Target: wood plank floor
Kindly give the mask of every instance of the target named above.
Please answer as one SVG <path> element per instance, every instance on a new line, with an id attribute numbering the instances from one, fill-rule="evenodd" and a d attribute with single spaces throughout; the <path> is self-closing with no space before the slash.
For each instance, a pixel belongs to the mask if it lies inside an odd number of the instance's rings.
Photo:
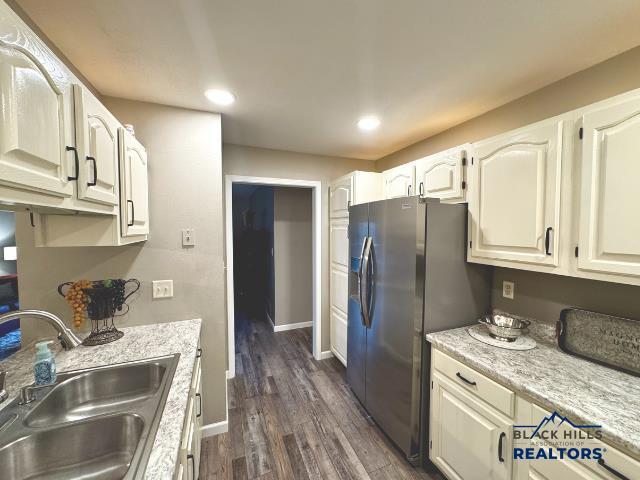
<path id="1" fill-rule="evenodd" d="M 427 474 L 409 465 L 368 417 L 346 383 L 346 369 L 335 358 L 317 362 L 311 355 L 311 328 L 274 333 L 269 321 L 238 318 L 236 322 L 236 377 L 229 381 L 229 432 L 203 439 L 200 473 L 200 480 L 247 479 L 304 479 L 441 480 L 441 475 Z"/>

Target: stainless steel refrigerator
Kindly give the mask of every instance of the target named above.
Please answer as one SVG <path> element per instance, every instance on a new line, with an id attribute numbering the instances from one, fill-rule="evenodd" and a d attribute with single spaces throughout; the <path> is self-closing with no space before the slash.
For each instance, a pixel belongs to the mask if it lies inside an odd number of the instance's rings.
<path id="1" fill-rule="evenodd" d="M 407 197 L 352 206 L 349 210 L 349 241 L 350 257 L 347 366 L 347 379 L 354 393 L 377 424 L 413 464 L 428 465 L 428 422 L 430 351 L 425 338 L 426 333 L 472 324 L 490 309 L 490 271 L 483 266 L 466 263 L 466 248 L 467 204 L 443 204 L 435 200 Z"/>

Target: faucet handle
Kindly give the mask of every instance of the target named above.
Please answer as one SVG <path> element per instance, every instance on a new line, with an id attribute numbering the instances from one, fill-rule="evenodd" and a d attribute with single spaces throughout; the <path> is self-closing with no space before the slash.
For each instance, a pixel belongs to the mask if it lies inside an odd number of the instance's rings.
<path id="1" fill-rule="evenodd" d="M 8 393 L 5 388 L 5 383 L 7 371 L 0 371 L 0 403 L 4 402 L 8 397 Z"/>

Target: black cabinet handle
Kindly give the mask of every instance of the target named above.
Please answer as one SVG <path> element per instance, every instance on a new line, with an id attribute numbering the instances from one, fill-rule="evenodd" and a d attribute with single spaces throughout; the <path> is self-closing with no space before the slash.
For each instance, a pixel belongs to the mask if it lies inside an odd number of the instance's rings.
<path id="1" fill-rule="evenodd" d="M 68 180 L 71 181 L 78 180 L 79 166 L 79 160 L 78 153 L 76 148 L 71 146 L 66 146 L 66 151 L 73 151 L 74 153 L 74 159 L 75 171 L 76 175 L 74 176 L 68 176 Z"/>
<path id="2" fill-rule="evenodd" d="M 89 156 L 87 156 L 86 159 L 88 161 L 92 161 L 93 163 L 93 181 L 89 182 L 87 182 L 87 186 L 96 186 L 98 177 L 97 170 L 97 163 L 95 157 Z"/>
<path id="3" fill-rule="evenodd" d="M 471 381 L 467 379 L 459 372 L 457 372 L 456 375 L 459 379 L 468 384 L 472 386 L 476 386 L 478 384 L 474 381 Z"/>
<path id="4" fill-rule="evenodd" d="M 598 465 L 602 467 L 614 476 L 622 480 L 630 480 L 629 478 L 606 464 L 605 459 L 601 458 L 597 460 Z"/>
<path id="5" fill-rule="evenodd" d="M 420 182 L 419 187 L 419 196 L 422 197 L 424 196 L 424 183 L 422 182 Z"/>
<path id="6" fill-rule="evenodd" d="M 197 414 L 196 415 L 197 418 L 201 417 L 202 413 L 202 398 L 200 393 L 196 393 L 195 396 L 196 396 L 198 400 L 198 404 L 199 410 Z"/>
<path id="7" fill-rule="evenodd" d="M 135 222 L 135 215 L 134 202 L 131 200 L 127 200 L 127 204 L 131 203 L 131 222 L 126 224 L 128 225 L 126 226 L 133 226 Z"/>
<path id="8" fill-rule="evenodd" d="M 407 196 L 411 196 L 411 193 L 412 187 L 410 184 L 407 189 Z"/>
<path id="9" fill-rule="evenodd" d="M 196 479 L 195 474 L 195 462 L 193 454 L 187 454 L 187 463 L 190 459 L 191 460 L 191 464 L 192 474 L 191 478 L 194 480 Z"/>
<path id="10" fill-rule="evenodd" d="M 197 349 L 196 358 L 200 358 L 202 355 L 202 348 L 199 348 Z"/>
<path id="11" fill-rule="evenodd" d="M 554 229 L 552 227 L 548 227 L 546 230 L 545 237 L 545 251 L 546 255 L 551 255 L 550 248 L 550 239 L 551 233 Z"/>
<path id="12" fill-rule="evenodd" d="M 502 432 L 501 433 L 499 438 L 498 449 L 498 459 L 500 463 L 504 463 L 505 460 L 503 454 L 503 442 L 506 436 L 506 433 Z"/>

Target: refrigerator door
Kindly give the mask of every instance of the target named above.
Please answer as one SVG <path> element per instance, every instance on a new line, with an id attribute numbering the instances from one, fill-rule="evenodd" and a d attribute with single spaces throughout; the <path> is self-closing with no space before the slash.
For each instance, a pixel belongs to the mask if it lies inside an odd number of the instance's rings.
<path id="1" fill-rule="evenodd" d="M 349 286 L 347 340 L 347 380 L 352 390 L 361 403 L 365 404 L 366 400 L 365 380 L 366 362 L 366 331 L 362 306 L 360 299 L 362 294 L 361 272 L 362 260 L 369 239 L 368 234 L 368 203 L 350 207 L 349 212 Z"/>
<path id="2" fill-rule="evenodd" d="M 426 206 L 414 197 L 388 200 L 369 204 L 369 235 L 372 239 L 371 246 L 371 257 L 373 282 L 371 294 L 371 323 L 367 333 L 366 366 L 366 408 L 382 429 L 405 454 L 410 461 L 416 461 L 419 453 L 423 298 Z"/>

